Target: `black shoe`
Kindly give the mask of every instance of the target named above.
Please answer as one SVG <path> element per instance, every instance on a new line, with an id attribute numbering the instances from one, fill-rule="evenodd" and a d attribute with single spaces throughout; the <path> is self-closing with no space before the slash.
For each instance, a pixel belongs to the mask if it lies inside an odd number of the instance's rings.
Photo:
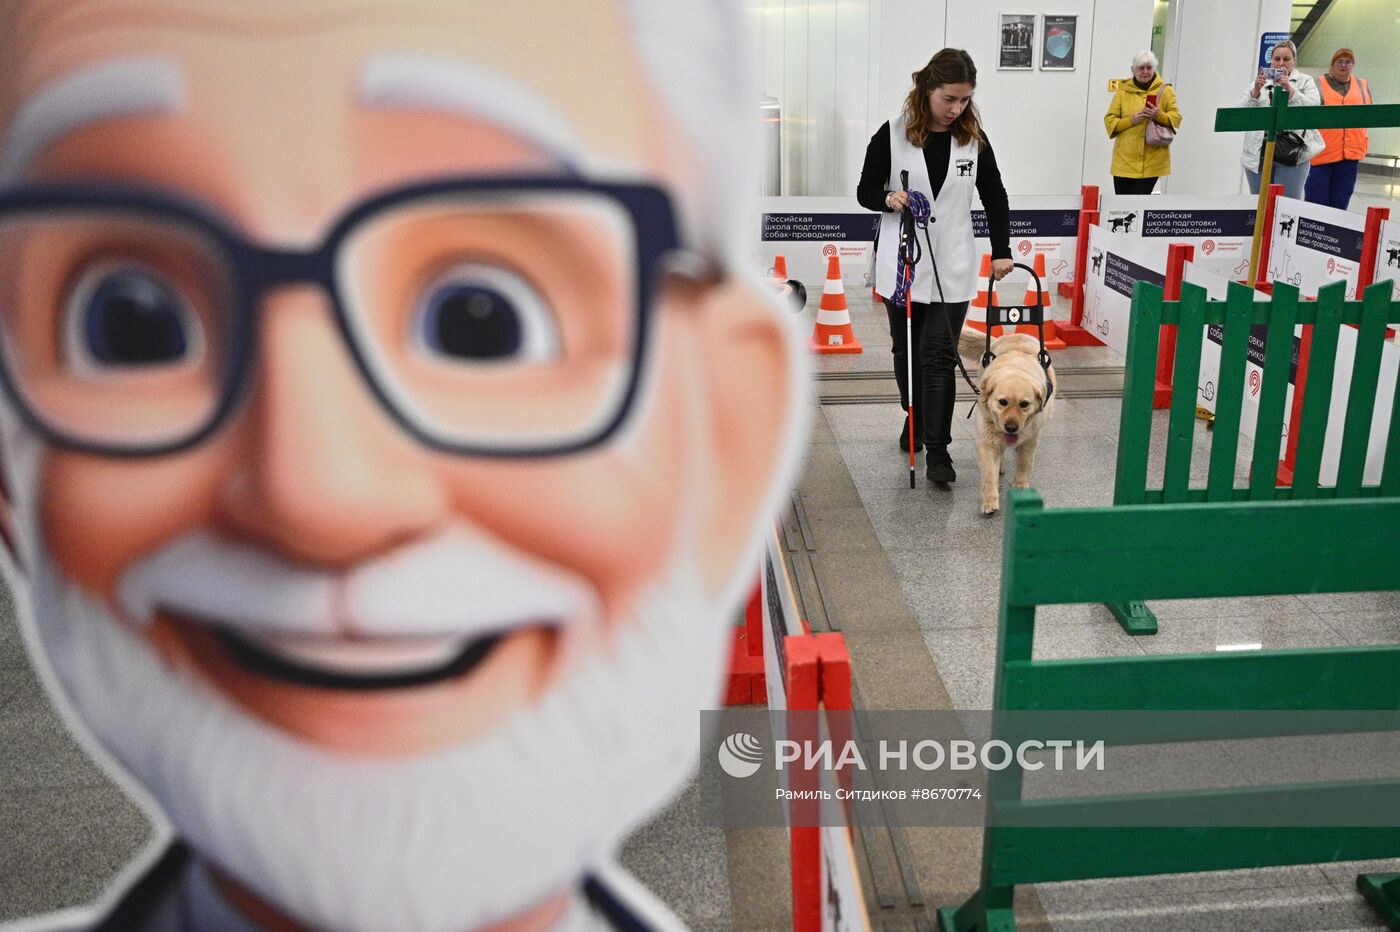
<path id="1" fill-rule="evenodd" d="M 936 447 L 930 446 L 927 456 L 926 476 L 929 481 L 939 483 L 950 483 L 956 481 L 956 473 L 946 447 Z"/>
<path id="2" fill-rule="evenodd" d="M 906 453 L 909 453 L 909 424 L 907 418 L 902 429 L 898 443 L 900 450 Z M 919 452 L 922 448 L 922 443 L 916 439 L 914 447 L 914 452 Z"/>

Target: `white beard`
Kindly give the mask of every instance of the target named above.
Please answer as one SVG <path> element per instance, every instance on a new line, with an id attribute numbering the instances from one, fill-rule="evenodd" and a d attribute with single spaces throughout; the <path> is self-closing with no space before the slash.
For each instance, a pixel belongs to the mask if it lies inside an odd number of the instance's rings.
<path id="1" fill-rule="evenodd" d="M 103 604 L 58 573 L 33 526 L 22 528 L 33 599 L 34 633 L 82 725 L 157 800 L 183 840 L 251 890 L 302 922 L 319 927 L 370 932 L 409 930 L 455 932 L 510 917 L 571 886 L 676 792 L 694 764 L 700 746 L 698 710 L 715 705 L 726 656 L 722 608 L 706 599 L 698 582 L 676 571 L 637 600 L 633 616 L 616 625 L 617 636 L 578 655 L 541 700 L 517 712 L 492 733 L 469 744 L 413 758 L 367 760 L 335 755 L 255 719 L 194 677 L 171 670 Z"/>

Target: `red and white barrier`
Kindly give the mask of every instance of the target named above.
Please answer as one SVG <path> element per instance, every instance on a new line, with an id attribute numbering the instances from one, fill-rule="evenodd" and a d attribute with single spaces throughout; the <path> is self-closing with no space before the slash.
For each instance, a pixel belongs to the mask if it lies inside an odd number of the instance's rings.
<path id="1" fill-rule="evenodd" d="M 792 717 L 791 729 L 811 729 L 820 717 L 833 742 L 845 742 L 851 735 L 851 662 L 841 633 L 812 634 L 797 612 L 793 587 L 779 549 L 780 532 L 776 529 L 767 539 L 759 580 L 764 665 L 768 705 L 771 711 L 825 712 L 824 716 L 808 715 Z M 869 932 L 869 922 L 852 846 L 850 824 L 830 824 L 830 810 L 823 826 L 818 800 L 797 798 L 789 804 L 793 932 L 820 932 L 837 929 Z M 817 772 L 793 767 L 782 772 L 790 790 L 816 790 Z M 817 736 L 789 734 L 788 738 L 816 740 Z"/>

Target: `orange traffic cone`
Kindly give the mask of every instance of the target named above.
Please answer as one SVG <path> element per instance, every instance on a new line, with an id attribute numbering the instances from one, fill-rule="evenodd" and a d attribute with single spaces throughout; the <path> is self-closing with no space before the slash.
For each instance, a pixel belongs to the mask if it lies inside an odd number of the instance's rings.
<path id="1" fill-rule="evenodd" d="M 1051 300 L 1046 277 L 1044 253 L 1036 253 L 1033 260 L 1032 267 L 1036 275 L 1040 277 L 1042 288 L 1038 295 L 1035 286 L 1034 279 L 1028 280 L 1026 293 L 1023 301 L 1024 305 L 1033 306 L 1039 300 L 1046 316 L 1044 322 L 1044 342 L 1047 350 L 1057 350 L 1066 348 L 1064 340 L 1057 335 L 1054 321 L 1049 318 Z M 1017 331 L 1036 335 L 1036 327 L 1033 325 L 1017 326 Z"/>
<path id="2" fill-rule="evenodd" d="M 990 282 L 991 270 L 991 257 L 990 253 L 984 253 L 981 258 L 978 276 L 979 284 L 986 284 L 987 288 L 980 288 L 975 298 L 970 302 L 970 306 L 984 309 L 988 306 L 991 286 Z"/>
<path id="3" fill-rule="evenodd" d="M 770 271 L 770 277 L 781 283 L 785 283 L 788 279 L 785 256 L 778 254 L 775 258 L 773 267 Z"/>
<path id="4" fill-rule="evenodd" d="M 984 253 L 981 258 L 978 277 L 979 287 L 977 294 L 970 303 L 970 308 L 978 308 L 982 309 L 978 319 L 974 318 L 970 310 L 965 319 L 967 326 L 982 332 L 986 331 L 986 309 L 989 303 L 993 286 L 991 282 L 991 257 L 990 253 Z"/>
<path id="5" fill-rule="evenodd" d="M 827 275 L 817 315 L 811 343 L 812 350 L 821 354 L 833 354 L 840 353 L 853 354 L 863 352 L 863 348 L 854 335 L 841 277 L 838 256 L 829 256 Z"/>

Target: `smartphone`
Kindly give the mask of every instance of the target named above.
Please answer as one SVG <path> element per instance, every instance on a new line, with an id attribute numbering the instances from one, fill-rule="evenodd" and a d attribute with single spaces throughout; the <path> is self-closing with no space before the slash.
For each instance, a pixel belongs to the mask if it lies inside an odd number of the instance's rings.
<path id="1" fill-rule="evenodd" d="M 1158 94 L 1151 94 L 1146 96 L 1146 101 L 1147 105 L 1152 106 L 1156 106 L 1158 101 Z"/>
<path id="2" fill-rule="evenodd" d="M 1266 73 L 1268 78 L 1271 80 L 1276 81 L 1285 74 L 1284 70 L 1280 68 L 1269 68 Z"/>

